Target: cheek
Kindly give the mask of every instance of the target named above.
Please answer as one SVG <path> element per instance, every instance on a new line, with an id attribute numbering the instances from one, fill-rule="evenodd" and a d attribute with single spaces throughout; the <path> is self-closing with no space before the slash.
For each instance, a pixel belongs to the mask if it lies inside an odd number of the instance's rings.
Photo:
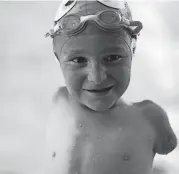
<path id="1" fill-rule="evenodd" d="M 115 80 L 121 83 L 125 83 L 126 80 L 127 82 L 130 78 L 131 65 L 131 61 L 129 60 L 127 61 L 122 62 L 120 65 L 119 65 L 114 68 L 113 68 L 110 70 L 113 77 L 114 79 L 115 77 Z"/>
<path id="2" fill-rule="evenodd" d="M 63 75 L 65 80 L 65 84 L 66 82 L 67 87 L 72 88 L 74 90 L 76 89 L 77 90 L 81 89 L 83 85 L 85 77 L 85 74 L 84 73 L 80 73 L 73 71 L 70 70 L 66 68 L 62 68 Z"/>
<path id="3" fill-rule="evenodd" d="M 124 94 L 127 89 L 129 85 L 130 79 L 130 68 L 128 67 L 124 67 L 119 70 L 116 70 L 115 75 L 112 77 L 115 78 L 116 84 L 115 93 L 116 91 L 116 96 L 120 97 L 121 96 Z"/>
<path id="4" fill-rule="evenodd" d="M 115 71 L 113 78 L 114 77 L 118 84 L 120 84 L 120 87 L 122 85 L 123 86 L 124 85 L 125 87 L 126 83 L 128 83 L 130 79 L 130 68 L 126 67 L 121 68 L 123 69 L 117 70 L 116 69 L 116 73 Z"/>

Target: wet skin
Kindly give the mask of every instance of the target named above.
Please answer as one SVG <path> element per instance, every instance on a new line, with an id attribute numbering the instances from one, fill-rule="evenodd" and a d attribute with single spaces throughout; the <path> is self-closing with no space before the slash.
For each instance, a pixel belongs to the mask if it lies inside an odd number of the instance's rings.
<path id="1" fill-rule="evenodd" d="M 49 145 L 49 151 L 48 163 L 46 172 L 50 174 L 56 174 L 60 173 L 67 174 L 142 174 L 150 174 L 152 171 L 152 164 L 155 153 L 166 154 L 173 150 L 176 146 L 176 138 L 169 123 L 166 119 L 163 119 L 164 115 L 161 115 L 160 108 L 151 101 L 146 101 L 130 105 L 121 100 L 118 100 L 117 104 L 110 110 L 102 112 L 96 112 L 79 104 L 76 100 L 72 99 L 65 87 L 57 92 L 52 113 L 49 119 L 47 130 L 47 141 Z"/>
<path id="2" fill-rule="evenodd" d="M 100 34 L 90 33 L 88 34 L 88 30 L 92 31 L 96 30 L 99 31 L 99 29 L 96 29 L 94 25 L 91 25 L 84 31 L 85 35 L 82 34 L 68 40 L 61 49 L 61 38 L 57 36 L 55 40 L 54 48 L 60 62 L 62 72 L 65 78 L 65 82 L 69 92 L 77 101 L 94 110 L 99 111 L 106 110 L 112 107 L 118 99 L 124 93 L 128 86 L 130 79 L 130 75 L 132 56 L 131 51 L 128 45 L 130 44 L 129 38 L 125 31 L 121 32 L 121 37 L 118 36 L 104 33 L 103 35 L 100 30 Z M 97 95 L 97 93 L 92 93 L 88 90 L 97 90 L 103 89 L 109 87 L 113 87 L 113 88 L 108 95 L 104 96 Z"/>
<path id="3" fill-rule="evenodd" d="M 132 55 L 126 42 L 120 38 L 113 35 L 104 35 L 94 34 L 90 35 L 86 34 L 85 36 L 78 36 L 73 39 L 68 40 L 61 50 L 60 39 L 56 36 L 55 49 L 65 79 L 66 87 L 61 88 L 56 94 L 54 101 L 54 105 L 47 126 L 47 150 L 49 154 L 46 167 L 46 174 L 150 174 L 152 170 L 152 164 L 155 153 L 166 154 L 173 150 L 176 146 L 176 138 L 171 128 L 166 115 L 159 106 L 150 101 L 146 101 L 129 105 L 123 101 L 121 97 L 127 88 L 130 80 L 130 72 Z M 107 92 L 101 92 L 108 87 L 113 87 Z"/>

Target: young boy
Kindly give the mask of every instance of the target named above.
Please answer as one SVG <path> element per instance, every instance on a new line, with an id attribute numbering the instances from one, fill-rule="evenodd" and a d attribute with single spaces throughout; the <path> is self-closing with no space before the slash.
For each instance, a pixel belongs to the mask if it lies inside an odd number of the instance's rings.
<path id="1" fill-rule="evenodd" d="M 129 86 L 131 65 L 133 54 L 135 50 L 135 42 L 142 27 L 140 21 L 132 21 L 131 13 L 127 4 L 121 1 L 69 1 L 65 0 L 61 2 L 55 21 L 54 29 L 49 34 L 53 39 L 54 52 L 60 64 L 64 77 L 66 86 L 60 88 L 55 95 L 53 108 L 47 126 L 47 150 L 49 155 L 46 165 L 45 173 L 50 174 L 151 174 L 152 170 L 152 164 L 156 153 L 161 154 L 167 154 L 175 149 L 177 145 L 177 139 L 171 127 L 167 116 L 164 110 L 159 106 L 150 100 L 146 100 L 138 103 L 126 103 L 121 97 Z"/>

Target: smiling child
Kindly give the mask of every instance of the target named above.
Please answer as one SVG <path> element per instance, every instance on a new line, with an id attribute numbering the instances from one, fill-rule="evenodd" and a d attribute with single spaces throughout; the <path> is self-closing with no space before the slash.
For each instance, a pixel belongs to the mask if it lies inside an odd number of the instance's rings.
<path id="1" fill-rule="evenodd" d="M 61 87 L 55 94 L 52 112 L 47 125 L 47 150 L 49 155 L 47 160 L 45 173 L 50 174 L 151 174 L 153 161 L 156 154 L 168 154 L 176 148 L 177 144 L 177 139 L 170 125 L 167 114 L 160 106 L 149 100 L 145 100 L 137 103 L 127 103 L 122 98 L 129 85 L 131 73 L 131 65 L 135 51 L 135 47 L 138 36 L 142 28 L 142 22 L 132 20 L 132 15 L 127 3 L 122 1 L 107 1 L 103 0 L 93 1 L 71 1 L 63 0 L 60 4 L 55 20 L 54 28 L 47 35 L 51 36 L 53 40 L 53 46 L 55 55 L 59 62 L 65 81 L 65 86 Z"/>

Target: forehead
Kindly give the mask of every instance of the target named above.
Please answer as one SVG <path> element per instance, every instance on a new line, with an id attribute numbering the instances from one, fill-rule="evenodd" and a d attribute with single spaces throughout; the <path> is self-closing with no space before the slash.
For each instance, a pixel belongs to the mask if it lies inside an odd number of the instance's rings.
<path id="1" fill-rule="evenodd" d="M 119 37 L 113 36 L 106 36 L 92 35 L 89 35 L 85 36 L 80 36 L 69 39 L 64 45 L 61 51 L 62 56 L 63 55 L 76 54 L 87 54 L 85 53 L 92 55 L 104 54 L 110 52 L 116 52 L 124 54 L 126 54 L 130 52 L 130 48 L 129 47 L 125 41 Z M 58 41 L 56 45 L 57 47 L 58 50 Z"/>

